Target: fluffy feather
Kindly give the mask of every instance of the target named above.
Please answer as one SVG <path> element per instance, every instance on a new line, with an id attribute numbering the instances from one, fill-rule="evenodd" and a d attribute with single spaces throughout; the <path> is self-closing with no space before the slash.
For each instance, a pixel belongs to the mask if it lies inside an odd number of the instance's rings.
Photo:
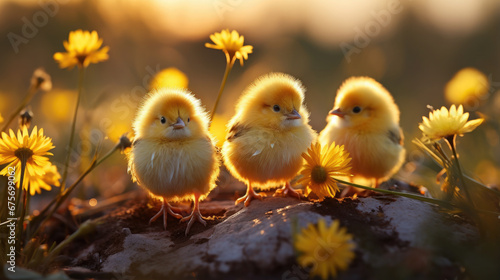
<path id="1" fill-rule="evenodd" d="M 148 95 L 139 110 L 133 126 L 136 135 L 129 157 L 129 169 L 133 178 L 153 196 L 170 201 L 176 201 L 194 199 L 197 206 L 198 199 L 205 198 L 215 186 L 215 182 L 219 172 L 220 161 L 211 137 L 208 132 L 208 117 L 199 100 L 186 90 L 180 89 L 161 89 Z"/>
<path id="2" fill-rule="evenodd" d="M 381 84 L 370 78 L 364 77 L 352 77 L 344 82 L 337 92 L 334 107 L 327 118 L 328 123 L 319 136 L 320 144 L 328 145 L 334 142 L 345 147 L 352 157 L 352 167 L 351 172 L 356 176 L 375 180 L 376 184 L 380 181 L 386 180 L 398 171 L 404 161 L 405 151 L 403 144 L 403 134 L 399 126 L 399 110 L 391 95 Z"/>
<path id="3" fill-rule="evenodd" d="M 308 124 L 309 118 L 309 112 L 303 103 L 305 90 L 300 81 L 288 75 L 280 73 L 271 73 L 258 79 L 244 91 L 236 106 L 237 114 L 229 121 L 227 141 L 223 145 L 222 151 L 226 166 L 235 177 L 249 185 L 254 185 L 259 188 L 265 190 L 280 184 L 287 184 L 297 173 L 303 164 L 301 154 L 306 151 L 316 134 Z"/>

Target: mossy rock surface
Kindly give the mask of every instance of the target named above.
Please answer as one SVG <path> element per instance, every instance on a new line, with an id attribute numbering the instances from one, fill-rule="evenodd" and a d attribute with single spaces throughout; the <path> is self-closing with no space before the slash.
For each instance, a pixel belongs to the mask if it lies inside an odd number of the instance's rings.
<path id="1" fill-rule="evenodd" d="M 430 232 L 451 232 L 449 239 L 458 242 L 470 242 L 478 239 L 477 229 L 463 218 L 442 212 L 435 206 L 408 198 L 382 195 L 374 195 L 367 197 L 337 199 L 333 198 L 318 202 L 279 197 L 268 197 L 261 201 L 254 200 L 249 207 L 235 206 L 232 199 L 201 202 L 202 215 L 210 217 L 206 227 L 198 223 L 193 226 L 188 237 L 184 235 L 186 224 L 169 217 L 166 231 L 160 219 L 148 226 L 149 218 L 155 214 L 160 205 L 153 206 L 146 196 L 140 196 L 108 214 L 106 222 L 98 227 L 98 231 L 86 240 L 83 250 L 67 250 L 72 258 L 68 271 L 79 269 L 97 272 L 120 279 L 308 279 L 308 270 L 298 266 L 292 243 L 293 232 L 323 217 L 329 223 L 336 218 L 354 237 L 357 246 L 355 259 L 348 269 L 339 275 L 339 279 L 424 279 L 453 278 L 462 276 L 459 266 L 446 256 L 435 252 L 432 241 L 426 240 Z M 188 215 L 189 205 L 181 205 L 185 211 L 184 215 Z"/>

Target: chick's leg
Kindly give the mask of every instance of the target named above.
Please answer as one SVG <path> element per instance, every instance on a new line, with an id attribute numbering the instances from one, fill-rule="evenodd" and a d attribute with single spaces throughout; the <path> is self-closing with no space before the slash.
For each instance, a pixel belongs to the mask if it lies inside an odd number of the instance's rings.
<path id="1" fill-rule="evenodd" d="M 173 207 L 167 202 L 166 202 L 164 198 L 162 198 L 162 205 L 158 213 L 151 218 L 149 222 L 149 225 L 153 222 L 157 220 L 159 217 L 163 215 L 164 230 L 165 229 L 166 231 L 167 223 L 167 215 L 169 214 L 174 217 L 178 219 L 182 219 L 182 215 L 179 214 L 174 212 L 173 209 L 178 209 Z"/>
<path id="2" fill-rule="evenodd" d="M 253 200 L 255 198 L 262 200 L 265 195 L 266 194 L 260 194 L 256 193 L 252 186 L 251 182 L 249 182 L 245 196 L 239 198 L 235 201 L 235 205 L 241 203 L 243 200 L 244 202 L 245 207 L 248 207 L 252 199 Z"/>
<path id="3" fill-rule="evenodd" d="M 281 195 L 285 196 L 290 195 L 288 196 L 296 197 L 300 200 L 302 196 L 300 192 L 292 188 L 289 182 L 286 182 L 285 186 L 283 188 L 276 190 L 275 194 L 272 196 L 281 196 Z"/>
<path id="4" fill-rule="evenodd" d="M 192 212 L 189 216 L 182 218 L 180 222 L 183 222 L 189 220 L 185 233 L 186 237 L 189 233 L 191 226 L 195 223 L 193 222 L 197 221 L 206 226 L 206 222 L 202 216 L 199 209 L 199 200 L 200 194 L 195 192 L 194 197 L 194 206 Z"/>

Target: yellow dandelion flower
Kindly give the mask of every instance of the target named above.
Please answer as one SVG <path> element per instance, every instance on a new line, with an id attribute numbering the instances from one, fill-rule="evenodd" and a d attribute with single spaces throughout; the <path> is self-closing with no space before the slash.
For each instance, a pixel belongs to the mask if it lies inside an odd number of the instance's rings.
<path id="1" fill-rule="evenodd" d="M 55 53 L 53 57 L 59 64 L 60 68 L 67 68 L 71 69 L 77 64 L 80 68 L 84 67 L 88 67 L 90 63 L 96 63 L 107 60 L 109 56 L 108 55 L 109 48 L 107 45 L 101 49 L 103 40 L 98 37 L 98 33 L 95 31 L 90 32 L 79 30 L 70 32 L 68 41 L 64 41 L 64 46 L 67 52 L 64 53 L 60 52 Z"/>
<path id="2" fill-rule="evenodd" d="M 313 143 L 306 153 L 301 154 L 305 162 L 304 166 L 300 172 L 303 177 L 297 182 L 306 186 L 305 193 L 307 196 L 312 190 L 321 200 L 325 197 L 333 197 L 339 189 L 333 176 L 345 177 L 346 176 L 351 176 L 349 172 L 351 159 L 348 152 L 344 150 L 344 146 L 337 146 L 334 142 L 329 146 L 323 146 L 318 143 Z"/>
<path id="3" fill-rule="evenodd" d="M 248 54 L 252 53 L 253 49 L 253 46 L 249 45 L 244 46 L 244 36 L 240 36 L 238 32 L 234 29 L 231 33 L 227 28 L 219 33 L 218 32 L 211 34 L 210 37 L 214 44 L 206 43 L 204 47 L 221 50 L 225 53 L 228 64 L 234 64 L 235 60 L 240 59 L 240 63 L 243 67 L 244 60 L 248 59 Z"/>
<path id="4" fill-rule="evenodd" d="M 57 169 L 58 168 L 54 165 L 51 164 L 44 166 L 43 170 L 45 174 L 41 176 L 27 176 L 26 180 L 24 180 L 23 184 L 23 188 L 26 189 L 28 188 L 28 184 L 30 184 L 30 195 L 35 195 L 35 193 L 40 194 L 42 189 L 49 191 L 52 189 L 52 186 L 59 187 L 60 183 L 61 176 Z M 15 177 L 19 183 L 20 175 Z M 17 172 L 17 176 L 21 172 Z"/>
<path id="5" fill-rule="evenodd" d="M 8 164 L 0 173 L 0 175 L 6 175 L 13 166 L 16 171 L 16 177 L 20 179 L 21 167 L 21 161 L 25 159 L 26 163 L 25 172 L 26 178 L 41 177 L 45 174 L 44 168 L 51 165 L 46 155 L 53 155 L 48 151 L 54 148 L 51 138 L 44 136 L 43 129 L 38 130 L 35 125 L 30 135 L 26 127 L 23 127 L 22 130 L 18 130 L 17 136 L 11 129 L 8 134 L 2 131 L 0 142 L 0 165 Z M 23 187 L 28 185 L 23 183 Z"/>
<path id="6" fill-rule="evenodd" d="M 168 87 L 169 88 L 188 88 L 188 78 L 183 72 L 178 69 L 174 67 L 170 67 L 162 70 L 156 74 L 150 83 L 150 91 L 154 89 L 164 88 Z"/>
<path id="7" fill-rule="evenodd" d="M 488 78 L 480 71 L 474 68 L 464 68 L 455 74 L 453 78 L 446 84 L 445 91 L 445 99 L 452 104 L 462 104 L 470 106 L 477 106 L 481 100 L 485 99 L 485 96 L 488 92 L 490 85 Z"/>
<path id="8" fill-rule="evenodd" d="M 461 135 L 472 131 L 484 121 L 482 118 L 468 121 L 469 113 L 463 113 L 463 105 L 459 105 L 458 110 L 455 105 L 452 105 L 449 111 L 444 105 L 441 109 L 435 110 L 429 114 L 429 118 L 423 116 L 423 122 L 419 125 L 419 129 L 423 132 L 424 137 L 424 141 L 435 141 L 457 135 Z"/>
<path id="9" fill-rule="evenodd" d="M 348 234 L 346 228 L 340 226 L 339 220 L 335 220 L 328 228 L 324 219 L 320 219 L 317 226 L 309 224 L 307 228 L 302 229 L 301 233 L 296 236 L 294 242 L 294 247 L 299 253 L 297 261 L 303 268 L 311 267 L 310 277 L 319 276 L 323 279 L 336 276 L 338 271 L 347 269 L 355 256 L 354 250 L 356 246 L 352 240 L 353 238 L 351 234 Z"/>

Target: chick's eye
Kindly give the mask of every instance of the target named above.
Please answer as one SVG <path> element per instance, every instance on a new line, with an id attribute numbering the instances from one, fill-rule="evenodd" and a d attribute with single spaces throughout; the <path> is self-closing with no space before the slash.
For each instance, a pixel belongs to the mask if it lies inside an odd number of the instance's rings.
<path id="1" fill-rule="evenodd" d="M 273 107 L 273 111 L 278 112 L 280 111 L 280 106 L 278 105 L 274 105 Z"/>
<path id="2" fill-rule="evenodd" d="M 190 122 L 190 118 L 188 116 L 187 121 L 188 122 Z"/>
<path id="3" fill-rule="evenodd" d="M 166 122 L 166 118 L 162 116 L 161 115 L 160 122 L 163 124 L 167 123 Z"/>
<path id="4" fill-rule="evenodd" d="M 360 112 L 361 110 L 362 109 L 358 106 L 356 106 L 352 109 L 353 113 L 357 113 L 356 114 Z"/>

